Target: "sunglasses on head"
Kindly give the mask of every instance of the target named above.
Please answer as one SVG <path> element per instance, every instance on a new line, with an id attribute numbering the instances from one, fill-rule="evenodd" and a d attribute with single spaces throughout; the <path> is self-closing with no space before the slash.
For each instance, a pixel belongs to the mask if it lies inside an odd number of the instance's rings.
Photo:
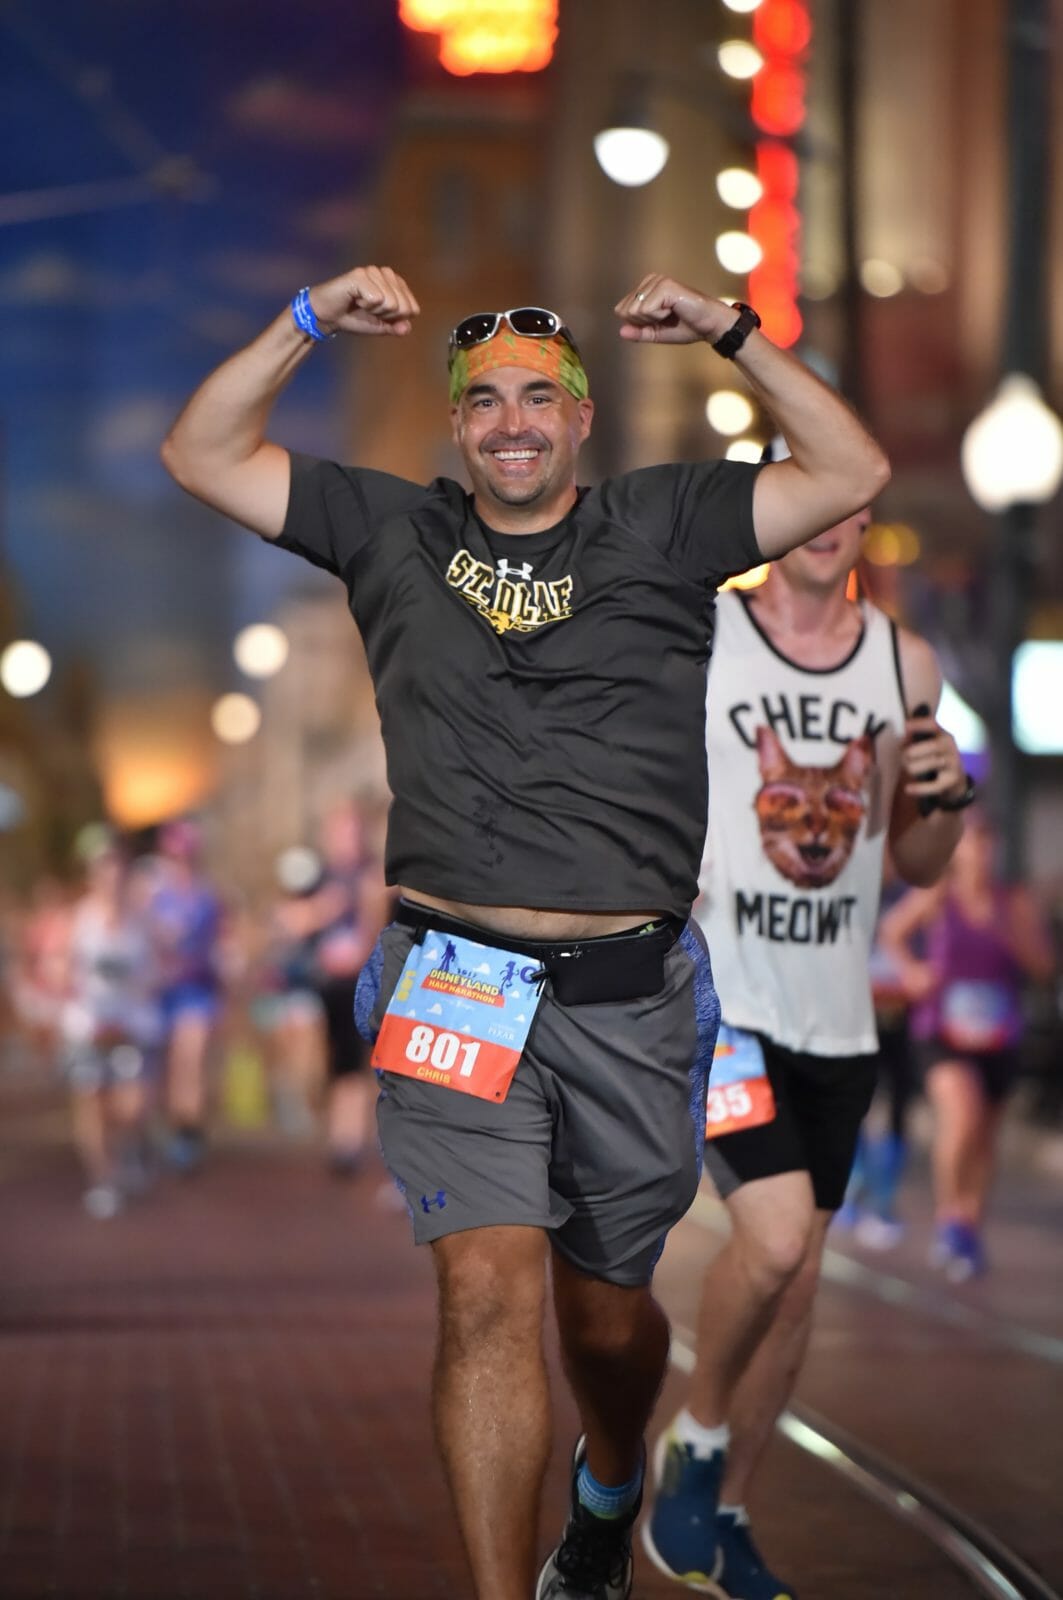
<path id="1" fill-rule="evenodd" d="M 578 356 L 578 348 L 571 333 L 556 313 L 542 307 L 524 306 L 503 311 L 475 313 L 459 322 L 450 335 L 449 345 L 452 350 L 465 350 L 493 339 L 503 321 L 518 336 L 538 339 L 562 336 Z"/>

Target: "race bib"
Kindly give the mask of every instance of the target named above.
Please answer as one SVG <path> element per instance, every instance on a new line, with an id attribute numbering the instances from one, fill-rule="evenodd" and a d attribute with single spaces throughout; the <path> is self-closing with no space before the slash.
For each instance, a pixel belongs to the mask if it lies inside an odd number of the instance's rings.
<path id="1" fill-rule="evenodd" d="M 760 1041 L 751 1034 L 721 1023 L 718 1034 L 707 1097 L 705 1138 L 709 1139 L 758 1126 L 774 1119 L 776 1107 Z"/>
<path id="2" fill-rule="evenodd" d="M 1014 1017 L 1011 992 L 1008 986 L 995 981 L 955 981 L 946 987 L 942 995 L 940 1032 L 944 1040 L 952 1049 L 985 1052 L 1006 1048 L 1011 1040 Z"/>
<path id="3" fill-rule="evenodd" d="M 534 958 L 454 935 L 440 933 L 428 927 L 421 942 L 412 946 L 381 1025 L 372 1056 L 373 1067 L 495 1102 L 505 1101 L 540 1000 L 544 974 Z"/>

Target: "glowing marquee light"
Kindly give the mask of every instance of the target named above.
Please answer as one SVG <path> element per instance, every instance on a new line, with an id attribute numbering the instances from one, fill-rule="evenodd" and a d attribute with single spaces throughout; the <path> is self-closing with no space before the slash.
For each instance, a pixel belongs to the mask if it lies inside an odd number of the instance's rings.
<path id="1" fill-rule="evenodd" d="M 550 61 L 557 35 L 557 0 L 400 0 L 400 19 L 413 30 L 440 34 L 440 59 L 446 70 L 462 77 L 477 72 L 541 71 Z"/>
<path id="2" fill-rule="evenodd" d="M 751 115 L 761 135 L 756 144 L 756 167 L 763 195 L 749 211 L 748 231 L 761 247 L 762 259 L 749 275 L 749 298 L 759 311 L 765 331 L 780 347 L 789 348 L 800 338 L 803 324 L 798 307 L 801 219 L 797 204 L 799 163 L 789 141 L 799 132 L 806 118 L 805 54 L 813 37 L 810 10 L 804 0 L 763 0 L 753 15 L 753 39 L 765 62 L 752 84 Z"/>

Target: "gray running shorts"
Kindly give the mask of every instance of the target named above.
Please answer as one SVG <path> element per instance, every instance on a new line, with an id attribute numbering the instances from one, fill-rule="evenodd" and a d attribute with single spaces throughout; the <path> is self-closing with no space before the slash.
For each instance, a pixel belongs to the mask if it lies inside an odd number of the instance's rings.
<path id="1" fill-rule="evenodd" d="M 561 1006 L 546 988 L 506 1100 L 496 1103 L 396 1074 L 379 1073 L 378 1127 L 383 1155 L 406 1199 L 418 1244 L 461 1231 L 493 1225 L 523 1225 L 548 1229 L 554 1246 L 575 1268 L 611 1283 L 635 1287 L 649 1282 L 669 1229 L 689 1209 L 700 1177 L 708 1069 L 712 1060 L 720 1012 L 704 940 L 695 923 L 689 923 L 665 957 L 665 985 L 658 994 L 618 1002 Z M 395 922 L 385 929 L 360 979 L 355 1011 L 362 1035 L 373 1041 L 413 941 L 414 930 Z M 484 943 L 503 939 L 484 933 Z"/>

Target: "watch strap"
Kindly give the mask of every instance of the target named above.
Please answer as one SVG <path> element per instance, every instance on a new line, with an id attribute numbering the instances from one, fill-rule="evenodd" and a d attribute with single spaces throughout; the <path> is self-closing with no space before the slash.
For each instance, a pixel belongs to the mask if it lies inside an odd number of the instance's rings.
<path id="1" fill-rule="evenodd" d="M 951 799 L 940 797 L 935 797 L 935 808 L 948 812 L 958 812 L 970 806 L 977 798 L 977 786 L 970 774 L 965 773 L 966 781 L 965 787 L 961 794 Z"/>
<path id="2" fill-rule="evenodd" d="M 761 326 L 761 319 L 753 307 L 743 302 L 735 302 L 734 307 L 739 313 L 737 320 L 712 346 L 713 350 L 726 359 L 732 359 L 743 346 L 750 333 Z"/>

